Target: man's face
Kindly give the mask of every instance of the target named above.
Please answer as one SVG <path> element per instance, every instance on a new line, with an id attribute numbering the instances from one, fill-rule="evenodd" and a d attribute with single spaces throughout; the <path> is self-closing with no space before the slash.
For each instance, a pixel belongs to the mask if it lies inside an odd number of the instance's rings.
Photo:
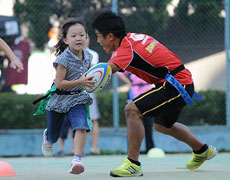
<path id="1" fill-rule="evenodd" d="M 112 53 L 115 49 L 116 50 L 115 46 L 113 42 L 115 41 L 113 41 L 114 35 L 111 33 L 107 34 L 105 38 L 103 35 L 104 34 L 101 34 L 96 28 L 95 32 L 97 36 L 97 41 L 102 47 L 103 45 L 103 48 L 107 54 L 108 54 Z"/>

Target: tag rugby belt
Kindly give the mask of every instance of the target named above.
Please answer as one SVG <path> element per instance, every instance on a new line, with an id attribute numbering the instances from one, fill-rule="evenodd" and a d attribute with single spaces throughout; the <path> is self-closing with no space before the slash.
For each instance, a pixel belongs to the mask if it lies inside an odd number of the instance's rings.
<path id="1" fill-rule="evenodd" d="M 189 105 L 193 103 L 192 97 L 190 97 L 190 96 L 185 89 L 177 80 L 174 76 L 175 75 L 179 72 L 183 70 L 184 69 L 185 69 L 184 65 L 183 64 L 181 65 L 176 68 L 171 72 L 167 74 L 166 75 L 164 78 L 168 82 L 175 88 L 177 89 L 177 90 L 181 95 L 187 105 Z M 193 97 L 197 100 L 199 101 L 203 99 L 202 98 L 199 94 L 194 91 Z"/>
<path id="2" fill-rule="evenodd" d="M 190 97 L 190 96 L 185 89 L 177 80 L 174 76 L 179 72 L 185 69 L 184 65 L 182 64 L 176 68 L 171 72 L 166 74 L 164 77 L 165 80 L 170 83 L 173 87 L 177 89 L 177 90 L 181 95 L 187 105 L 189 105 L 193 103 L 192 97 Z M 50 92 L 34 101 L 33 102 L 34 105 L 44 99 L 49 97 L 48 96 L 52 93 L 55 93 L 59 95 L 72 95 L 77 94 L 83 91 L 84 90 L 70 91 L 66 91 L 58 89 L 55 90 Z M 202 100 L 202 97 L 198 94 L 195 92 L 194 91 L 193 97 L 197 100 L 199 101 Z"/>
<path id="3" fill-rule="evenodd" d="M 66 91 L 58 89 L 56 89 L 56 90 L 52 92 L 52 91 L 43 96 L 39 98 L 34 101 L 33 100 L 33 105 L 37 104 L 37 103 L 46 98 L 52 93 L 55 93 L 59 95 L 72 95 L 77 94 L 83 91 L 84 90 L 70 91 Z"/>

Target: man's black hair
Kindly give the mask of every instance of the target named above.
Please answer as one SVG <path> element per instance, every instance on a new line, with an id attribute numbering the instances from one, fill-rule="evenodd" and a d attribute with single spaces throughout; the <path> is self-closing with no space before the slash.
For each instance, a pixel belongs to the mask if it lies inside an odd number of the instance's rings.
<path id="1" fill-rule="evenodd" d="M 115 36 L 119 38 L 125 36 L 126 33 L 125 24 L 122 18 L 114 13 L 110 11 L 108 11 L 100 14 L 94 21 L 92 25 L 93 28 L 98 30 L 104 37 L 109 33 L 113 33 Z"/>

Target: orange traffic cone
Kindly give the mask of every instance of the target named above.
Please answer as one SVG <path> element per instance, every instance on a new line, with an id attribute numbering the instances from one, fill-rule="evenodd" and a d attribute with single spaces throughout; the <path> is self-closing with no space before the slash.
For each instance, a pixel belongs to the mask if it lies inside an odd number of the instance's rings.
<path id="1" fill-rule="evenodd" d="M 6 162 L 0 162 L 0 177 L 8 177 L 15 176 L 15 172 L 12 166 Z"/>

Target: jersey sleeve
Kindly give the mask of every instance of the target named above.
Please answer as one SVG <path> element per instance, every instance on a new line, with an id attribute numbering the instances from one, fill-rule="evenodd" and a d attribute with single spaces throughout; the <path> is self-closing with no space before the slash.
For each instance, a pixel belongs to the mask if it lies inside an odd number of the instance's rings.
<path id="1" fill-rule="evenodd" d="M 56 69 L 58 64 L 62 65 L 63 66 L 67 69 L 68 65 L 67 58 L 61 54 L 61 55 L 58 56 L 53 64 L 54 68 Z"/>
<path id="2" fill-rule="evenodd" d="M 124 71 L 125 71 L 128 66 L 131 62 L 133 55 L 131 46 L 127 44 L 128 45 L 123 44 L 125 45 L 119 47 L 112 55 L 111 59 L 107 62 L 110 62 L 115 64 L 119 67 Z"/>

